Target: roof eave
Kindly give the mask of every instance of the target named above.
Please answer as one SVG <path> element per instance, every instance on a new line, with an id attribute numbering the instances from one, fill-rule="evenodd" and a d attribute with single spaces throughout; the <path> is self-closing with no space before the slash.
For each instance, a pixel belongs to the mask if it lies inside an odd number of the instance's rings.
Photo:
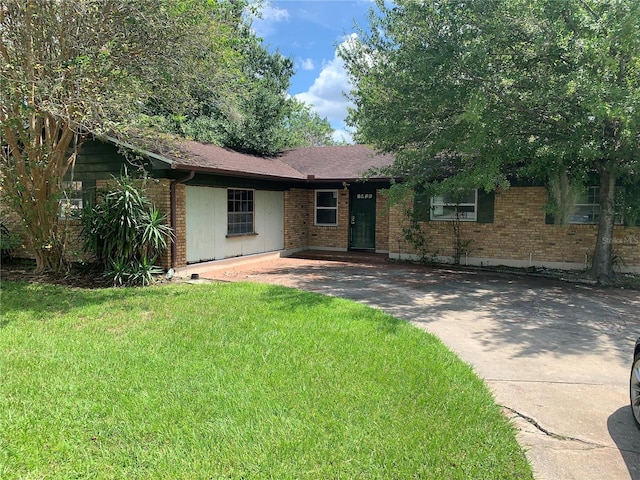
<path id="1" fill-rule="evenodd" d="M 211 174 L 228 177 L 260 179 L 277 181 L 292 182 L 297 182 L 304 181 L 305 177 L 297 177 L 273 175 L 254 172 L 249 172 L 232 170 L 228 170 L 210 167 L 194 166 L 183 164 L 174 163 L 170 166 L 173 170 L 186 171 L 193 171 L 197 173 L 202 173 Z"/>
<path id="2" fill-rule="evenodd" d="M 347 182 L 388 182 L 393 179 L 390 177 L 351 177 L 329 178 L 320 178 L 309 175 L 306 179 L 307 183 L 324 183 Z"/>
<path id="3" fill-rule="evenodd" d="M 166 164 L 173 168 L 174 161 L 168 158 L 156 153 L 136 147 L 135 145 L 125 142 L 114 137 L 106 136 L 105 139 L 116 146 L 122 147 L 134 152 L 137 152 L 146 157 L 150 159 L 156 160 Z"/>

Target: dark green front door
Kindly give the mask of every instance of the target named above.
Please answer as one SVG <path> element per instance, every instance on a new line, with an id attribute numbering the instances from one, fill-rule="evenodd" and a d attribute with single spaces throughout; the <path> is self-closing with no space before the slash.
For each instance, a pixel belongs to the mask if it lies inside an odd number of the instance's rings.
<path id="1" fill-rule="evenodd" d="M 375 231 L 376 209 L 376 196 L 375 190 L 370 192 L 352 191 L 350 195 L 350 249 L 358 250 L 359 249 L 375 249 Z"/>

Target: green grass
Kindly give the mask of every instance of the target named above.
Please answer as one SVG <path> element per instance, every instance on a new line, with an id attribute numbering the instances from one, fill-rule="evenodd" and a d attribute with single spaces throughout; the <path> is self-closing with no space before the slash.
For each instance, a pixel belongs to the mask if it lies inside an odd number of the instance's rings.
<path id="1" fill-rule="evenodd" d="M 530 468 L 509 424 L 475 373 L 433 337 L 404 322 L 353 302 L 284 288 L 252 284 L 177 285 L 139 289 L 77 289 L 3 281 L 0 326 L 0 479 L 72 478 L 183 479 L 215 478 L 332 479 L 418 478 L 467 479 L 532 478 Z"/>

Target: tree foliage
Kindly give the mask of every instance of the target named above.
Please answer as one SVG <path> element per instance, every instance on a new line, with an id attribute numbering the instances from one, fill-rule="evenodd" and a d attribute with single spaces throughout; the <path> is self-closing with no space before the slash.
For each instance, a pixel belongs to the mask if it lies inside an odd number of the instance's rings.
<path id="1" fill-rule="evenodd" d="M 175 112 L 187 111 L 194 104 L 193 93 L 198 89 L 219 94 L 232 87 L 237 54 L 226 46 L 232 42 L 234 13 L 239 2 L 214 2 L 206 0 L 0 0 L 0 135 L 3 194 L 24 223 L 39 270 L 61 271 L 66 268 L 63 231 L 59 229 L 57 212 L 62 180 L 86 134 L 123 131 L 136 122 L 142 107 L 152 104 L 165 105 Z"/>
<path id="2" fill-rule="evenodd" d="M 510 178 L 522 176 L 547 180 L 563 173 L 573 183 L 582 183 L 594 173 L 600 180 L 600 220 L 592 270 L 593 275 L 605 279 L 612 273 L 611 256 L 616 180 L 634 178 L 640 173 L 640 4 L 633 0 L 526 0 L 422 1 L 400 0 L 388 6 L 383 0 L 377 0 L 378 11 L 370 14 L 371 31 L 341 53 L 355 86 L 352 95 L 355 107 L 350 113 L 350 123 L 358 129 L 356 139 L 397 155 L 393 173 L 402 175 L 412 186 L 445 177 L 442 188 L 507 186 Z"/>
<path id="3" fill-rule="evenodd" d="M 333 145 L 337 142 L 332 139 L 333 129 L 327 118 L 323 118 L 307 104 L 293 98 L 291 101 L 291 107 L 287 117 L 285 127 L 288 132 L 287 148 L 326 146 Z"/>
<path id="4" fill-rule="evenodd" d="M 277 52 L 269 53 L 261 40 L 253 35 L 245 24 L 238 24 L 240 34 L 236 46 L 242 62 L 239 76 L 236 80 L 240 94 L 232 94 L 221 100 L 218 94 L 201 96 L 199 106 L 184 116 L 169 115 L 176 120 L 172 131 L 199 141 L 218 144 L 238 151 L 260 155 L 274 155 L 285 149 L 306 146 L 330 145 L 334 143 L 331 137 L 333 130 L 328 120 L 321 118 L 310 106 L 290 97 L 287 92 L 293 72 L 293 61 Z"/>
<path id="5" fill-rule="evenodd" d="M 219 144 L 241 152 L 270 155 L 281 151 L 286 144 L 286 134 L 282 127 L 290 107 L 287 91 L 293 71 L 293 62 L 277 52 L 270 54 L 258 39 L 249 31 L 247 25 L 239 25 L 239 39 L 234 47 L 241 59 L 235 90 L 221 99 L 218 92 L 200 97 L 198 106 L 191 114 L 179 119 L 176 131 L 197 140 Z"/>

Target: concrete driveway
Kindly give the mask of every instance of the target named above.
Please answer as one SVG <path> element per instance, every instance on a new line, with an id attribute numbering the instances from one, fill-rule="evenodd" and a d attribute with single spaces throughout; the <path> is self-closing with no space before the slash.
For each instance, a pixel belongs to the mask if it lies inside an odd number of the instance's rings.
<path id="1" fill-rule="evenodd" d="M 258 263 L 230 264 L 200 274 L 201 278 L 229 281 L 249 281 L 283 285 L 350 299 L 381 309 L 435 335 L 473 367 L 494 393 L 496 400 L 517 426 L 519 439 L 532 465 L 537 479 L 629 479 L 640 480 L 640 432 L 634 426 L 629 407 L 628 387 L 632 348 L 640 330 L 640 291 L 611 290 L 544 279 L 393 263 L 376 256 L 345 255 L 342 261 L 302 258 L 272 258 Z"/>

